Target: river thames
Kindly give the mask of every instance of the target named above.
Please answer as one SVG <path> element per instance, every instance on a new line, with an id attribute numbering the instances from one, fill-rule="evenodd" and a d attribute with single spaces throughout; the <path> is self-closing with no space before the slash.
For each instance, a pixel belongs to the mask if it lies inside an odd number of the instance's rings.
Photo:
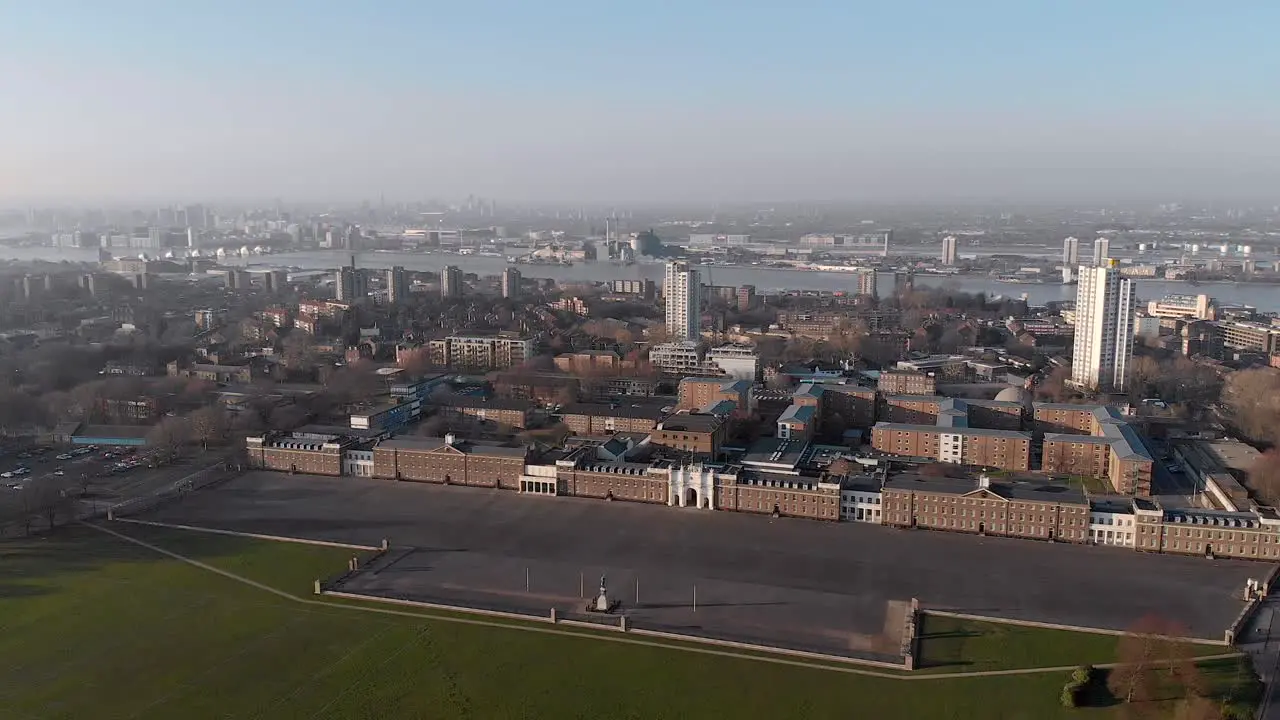
<path id="1" fill-rule="evenodd" d="M 355 257 L 358 267 L 383 269 L 398 265 L 412 271 L 438 271 L 446 265 L 455 265 L 470 274 L 496 275 L 509 266 L 518 268 L 525 278 L 549 278 L 561 282 L 596 282 L 615 279 L 650 279 L 661 285 L 664 270 L 662 263 L 639 263 L 627 266 L 605 262 L 576 264 L 572 266 L 511 264 L 499 257 L 438 253 L 440 252 L 358 252 Z M 793 289 L 832 291 L 855 291 L 857 278 L 850 273 L 793 270 L 736 266 L 700 267 L 703 283 L 715 285 L 754 285 L 759 292 Z M 1253 306 L 1263 311 L 1280 311 L 1280 285 L 1257 283 L 1207 282 L 1194 286 L 1187 282 L 1136 279 L 1139 297 L 1146 301 L 1170 294 L 1208 294 L 1224 304 Z M 952 288 L 964 292 L 1016 298 L 1026 295 L 1028 302 L 1037 306 L 1051 301 L 1074 300 L 1076 288 L 1055 283 L 1005 283 L 989 277 L 971 275 L 954 277 L 916 274 L 917 286 Z M 333 269 L 350 261 L 351 254 L 340 251 L 308 251 L 223 259 L 224 264 L 264 270 L 274 268 L 318 270 Z M 29 260 L 96 262 L 97 250 L 42 248 L 0 248 L 0 257 Z M 878 281 L 881 288 L 892 287 L 892 274 L 882 274 Z"/>

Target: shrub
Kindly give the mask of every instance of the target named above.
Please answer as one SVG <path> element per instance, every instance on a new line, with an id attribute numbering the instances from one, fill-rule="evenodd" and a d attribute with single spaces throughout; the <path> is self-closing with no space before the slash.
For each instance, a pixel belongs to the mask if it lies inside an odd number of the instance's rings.
<path id="1" fill-rule="evenodd" d="M 1073 683 L 1082 686 L 1090 682 L 1094 672 L 1094 667 L 1087 665 L 1078 667 L 1072 672 L 1072 679 Z"/>
<path id="2" fill-rule="evenodd" d="M 1060 699 L 1061 705 L 1066 708 L 1073 708 L 1077 707 L 1077 702 L 1079 686 L 1072 682 L 1068 682 L 1062 689 Z"/>

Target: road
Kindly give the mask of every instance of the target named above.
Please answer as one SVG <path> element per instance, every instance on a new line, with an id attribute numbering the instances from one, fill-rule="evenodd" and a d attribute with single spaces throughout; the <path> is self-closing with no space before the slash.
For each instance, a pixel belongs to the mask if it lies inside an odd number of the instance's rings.
<path id="1" fill-rule="evenodd" d="M 1280 594 L 1274 594 L 1264 599 L 1252 622 L 1246 628 L 1237 644 L 1240 649 L 1250 655 L 1255 669 L 1266 686 L 1264 697 L 1257 715 L 1258 720 L 1280 720 L 1280 692 L 1276 692 L 1276 685 L 1280 678 Z"/>

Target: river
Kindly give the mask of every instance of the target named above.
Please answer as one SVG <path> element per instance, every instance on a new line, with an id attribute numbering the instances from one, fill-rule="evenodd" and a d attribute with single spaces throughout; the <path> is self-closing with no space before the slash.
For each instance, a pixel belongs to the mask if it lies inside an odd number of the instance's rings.
<path id="1" fill-rule="evenodd" d="M 783 289 L 846 291 L 856 290 L 856 278 L 850 273 L 790 270 L 758 267 L 713 266 L 700 268 L 703 283 L 715 285 L 754 285 L 759 292 Z M 1157 299 L 1168 294 L 1208 294 L 1223 304 L 1252 306 L 1264 311 L 1280 311 L 1280 285 L 1257 283 L 1207 282 L 1194 286 L 1186 282 L 1138 278 L 1138 296 L 1144 300 Z M 380 269 L 400 265 L 411 271 L 438 271 L 446 265 L 456 265 L 466 272 L 493 276 L 512 266 L 500 257 L 412 252 L 364 252 L 355 254 L 357 266 Z M 965 292 L 1017 298 L 1025 294 L 1029 303 L 1037 305 L 1052 301 L 1074 300 L 1076 287 L 1056 283 L 1030 284 L 1008 283 L 984 276 L 936 276 L 916 274 L 916 283 L 921 286 L 944 286 Z M 515 265 L 526 278 L 548 278 L 563 282 L 595 282 L 616 279 L 650 279 L 661 285 L 664 271 L 662 263 L 639 263 L 627 266 L 603 262 L 570 265 Z M 225 259 L 223 263 L 256 269 L 289 268 L 308 270 L 332 269 L 349 262 L 351 254 L 339 251 L 309 251 Z M 0 248 L 0 257 L 31 260 L 95 262 L 97 249 L 21 248 Z M 882 273 L 877 284 L 883 289 L 892 288 L 892 274 Z"/>

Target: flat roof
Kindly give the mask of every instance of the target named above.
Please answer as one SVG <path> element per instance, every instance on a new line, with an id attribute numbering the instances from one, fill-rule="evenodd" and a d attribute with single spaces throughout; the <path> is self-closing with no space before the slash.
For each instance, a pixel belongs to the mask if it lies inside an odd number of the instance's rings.
<path id="1" fill-rule="evenodd" d="M 991 480 L 987 489 L 1004 499 L 1038 502 L 1051 502 L 1084 505 L 1088 501 L 1084 490 L 1061 484 L 1036 481 L 1011 481 Z M 886 488 L 960 495 L 971 493 L 981 488 L 978 478 L 935 478 L 909 474 L 889 478 L 885 484 Z"/>
<path id="2" fill-rule="evenodd" d="M 534 405 L 531 401 L 483 397 L 458 394 L 453 394 L 444 397 L 427 399 L 429 404 L 448 407 L 487 408 L 498 410 L 508 410 L 527 411 L 533 409 Z"/>
<path id="3" fill-rule="evenodd" d="M 153 430 L 154 426 L 105 425 L 84 425 L 79 431 L 74 433 L 73 437 L 133 438 L 144 438 Z"/>
<path id="4" fill-rule="evenodd" d="M 677 431 L 686 430 L 694 432 L 710 432 L 720 427 L 724 422 L 716 415 L 686 413 L 682 412 L 665 418 L 658 426 L 660 430 L 671 431 Z"/>
<path id="5" fill-rule="evenodd" d="M 516 457 L 524 457 L 527 451 L 526 447 L 511 447 L 483 441 L 476 441 L 458 438 L 452 446 L 464 453 L 482 455 L 496 455 Z M 424 451 L 430 451 L 440 449 L 446 445 L 444 437 L 396 437 L 380 442 L 377 447 L 382 448 Z"/>
<path id="6" fill-rule="evenodd" d="M 664 401 L 650 401 L 635 403 L 628 402 L 612 403 L 571 403 L 563 407 L 560 411 L 560 415 L 582 415 L 596 417 L 611 417 L 660 420 L 669 413 L 663 411 L 663 407 L 669 407 L 672 403 Z"/>
<path id="7" fill-rule="evenodd" d="M 763 438 L 752 444 L 742 458 L 742 464 L 796 467 L 805 458 L 807 449 L 809 444 L 802 440 L 775 438 Z"/>

